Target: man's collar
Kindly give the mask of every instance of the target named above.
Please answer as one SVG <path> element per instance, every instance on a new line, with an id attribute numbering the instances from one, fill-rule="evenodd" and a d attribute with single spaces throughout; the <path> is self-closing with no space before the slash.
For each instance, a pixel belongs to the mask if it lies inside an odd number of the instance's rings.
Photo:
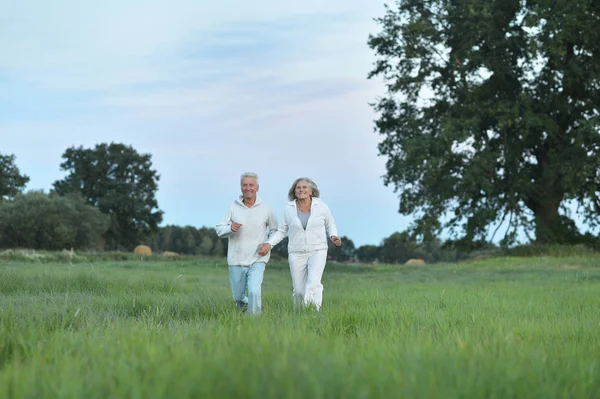
<path id="1" fill-rule="evenodd" d="M 247 207 L 244 203 L 243 201 L 244 199 L 243 195 L 240 195 L 236 201 L 241 205 Z M 261 203 L 261 201 L 259 197 L 257 196 L 255 201 L 253 205 L 250 207 L 253 207 Z"/>

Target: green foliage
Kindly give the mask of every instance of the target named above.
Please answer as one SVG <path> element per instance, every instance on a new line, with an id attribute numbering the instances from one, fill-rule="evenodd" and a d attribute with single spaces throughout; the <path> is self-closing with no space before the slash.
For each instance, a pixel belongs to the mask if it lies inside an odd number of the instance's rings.
<path id="1" fill-rule="evenodd" d="M 225 256 L 227 247 L 227 241 L 218 237 L 214 228 L 203 227 L 199 229 L 192 226 L 184 226 L 168 225 L 159 228 L 157 232 L 147 244 L 151 246 L 155 252 L 161 252 L 168 251 L 186 255 Z"/>
<path id="2" fill-rule="evenodd" d="M 281 264 L 265 272 L 262 315 L 255 319 L 234 311 L 225 262 L 191 260 L 184 262 L 143 262 L 137 261 L 68 265 L 60 264 L 36 265 L 0 263 L 0 292 L 4 293 L 0 310 L 0 397 L 37 398 L 336 398 L 526 398 L 530 399 L 595 398 L 600 387 L 598 352 L 600 258 L 593 256 L 562 259 L 497 259 L 466 264 L 417 267 L 372 266 L 356 268 L 361 274 L 333 265 L 324 271 L 325 301 L 322 312 L 292 311 L 289 271 Z"/>
<path id="3" fill-rule="evenodd" d="M 25 194 L 19 194 L 12 200 L 0 201 L 0 248 L 21 248 L 51 250 L 71 249 L 96 249 L 102 246 L 103 242 L 102 235 L 108 228 L 108 218 L 97 209 L 86 204 L 83 199 L 75 195 L 61 197 L 41 192 L 32 191 Z"/>
<path id="4" fill-rule="evenodd" d="M 363 245 L 355 250 L 355 254 L 360 262 L 370 263 L 376 261 L 380 258 L 380 247 L 373 245 Z"/>
<path id="5" fill-rule="evenodd" d="M 455 249 L 464 252 L 469 253 L 474 251 L 491 250 L 496 249 L 496 246 L 488 242 L 483 240 L 475 241 L 471 241 L 463 239 L 457 240 L 448 240 L 443 243 L 443 248 L 448 249 Z"/>
<path id="6" fill-rule="evenodd" d="M 212 250 L 211 255 L 216 256 L 226 256 L 227 252 L 227 247 L 228 245 L 226 240 L 219 238 L 217 238 L 217 239 Z"/>
<path id="7" fill-rule="evenodd" d="M 0 251 L 0 262 L 12 262 L 46 264 L 55 263 L 66 264 L 85 263 L 89 264 L 95 262 L 110 262 L 133 261 L 154 262 L 159 260 L 162 262 L 169 262 L 193 259 L 195 257 L 182 255 L 165 257 L 160 254 L 156 254 L 141 257 L 131 252 L 121 252 L 113 251 L 109 252 L 91 251 L 73 251 L 68 250 L 56 251 L 49 251 L 25 249 L 9 249 Z"/>
<path id="8" fill-rule="evenodd" d="M 340 247 L 335 246 L 329 239 L 328 242 L 328 258 L 335 261 L 341 262 L 345 262 L 353 259 L 355 255 L 355 246 L 352 240 L 346 236 L 341 237 L 342 242 L 342 246 Z"/>
<path id="9" fill-rule="evenodd" d="M 423 259 L 427 258 L 426 254 L 420 250 L 419 246 L 415 240 L 406 232 L 396 232 L 383 240 L 383 242 L 380 253 L 382 262 L 389 263 L 404 263 L 410 259 L 415 258 L 419 258 Z"/>
<path id="10" fill-rule="evenodd" d="M 26 185 L 30 179 L 28 176 L 21 174 L 18 168 L 15 164 L 15 155 L 4 155 L 0 154 L 0 202 L 4 199 L 15 197 L 18 193 L 22 192 Z"/>
<path id="11" fill-rule="evenodd" d="M 80 193 L 90 205 L 97 207 L 101 212 L 110 216 L 110 226 L 105 235 L 106 248 L 110 250 L 131 250 L 150 236 L 157 228 L 162 219 L 163 212 L 157 209 L 158 205 L 155 195 L 158 188 L 159 175 L 152 169 L 151 154 L 140 154 L 130 146 L 112 143 L 110 144 L 98 144 L 92 149 L 88 149 L 71 147 L 65 151 L 61 168 L 69 174 L 63 179 L 54 183 L 54 188 L 59 195 L 65 195 L 71 193 Z"/>
<path id="12" fill-rule="evenodd" d="M 279 244 L 272 248 L 271 252 L 271 256 L 272 256 L 277 259 L 287 259 L 288 257 L 288 246 L 289 240 L 286 236 Z"/>
<path id="13" fill-rule="evenodd" d="M 505 249 L 501 252 L 503 256 L 524 257 L 562 257 L 585 256 L 590 256 L 598 254 L 598 250 L 582 244 L 576 245 L 544 244 L 534 244 L 530 245 L 521 245 Z"/>
<path id="14" fill-rule="evenodd" d="M 517 228 L 534 229 L 537 242 L 554 243 L 571 243 L 579 238 L 570 219 L 558 211 L 570 200 L 576 201 L 587 224 L 595 228 L 600 220 L 600 145 L 598 104 L 600 100 L 600 4 L 595 0 L 481 1 L 405 0 L 387 8 L 383 18 L 378 19 L 382 31 L 369 37 L 369 45 L 378 58 L 369 77 L 383 77 L 388 92 L 373 105 L 380 115 L 375 128 L 384 138 L 379 147 L 380 154 L 388 158 L 385 182 L 400 191 L 400 213 L 418 216 L 414 231 L 425 236 L 446 227 L 453 235 L 463 234 L 467 241 L 486 240 L 489 225 L 508 223 L 504 244 L 513 244 Z M 444 226 L 438 221 L 450 217 Z"/>
<path id="15" fill-rule="evenodd" d="M 60 252 L 54 251 L 38 251 L 30 249 L 9 249 L 0 251 L 0 260 L 3 262 L 13 262 L 36 263 L 40 263 L 44 264 L 51 263 L 75 263 L 88 261 L 88 259 L 81 256 L 77 253 L 66 250 Z"/>

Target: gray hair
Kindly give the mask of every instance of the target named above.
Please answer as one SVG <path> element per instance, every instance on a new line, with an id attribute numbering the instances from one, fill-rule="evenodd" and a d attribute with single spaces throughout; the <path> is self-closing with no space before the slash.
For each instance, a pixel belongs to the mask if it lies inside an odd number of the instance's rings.
<path id="1" fill-rule="evenodd" d="M 255 179 L 258 186 L 258 175 L 255 173 L 250 172 L 246 172 L 242 174 L 240 178 L 240 186 L 242 183 L 244 178 L 250 177 Z"/>
<path id="2" fill-rule="evenodd" d="M 288 199 L 293 202 L 296 198 L 295 193 L 295 189 L 299 181 L 306 181 L 311 189 L 312 193 L 311 197 L 318 198 L 320 197 L 320 191 L 316 183 L 311 179 L 307 177 L 303 177 L 296 179 L 293 183 L 288 193 Z"/>

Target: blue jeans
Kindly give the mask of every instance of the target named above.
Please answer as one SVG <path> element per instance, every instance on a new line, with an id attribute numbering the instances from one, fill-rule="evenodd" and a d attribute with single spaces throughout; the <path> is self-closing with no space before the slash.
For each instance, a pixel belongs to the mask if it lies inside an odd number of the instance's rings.
<path id="1" fill-rule="evenodd" d="M 229 275 L 233 298 L 238 308 L 245 308 L 247 305 L 249 314 L 261 314 L 261 289 L 266 264 L 262 262 L 246 266 L 229 266 Z"/>

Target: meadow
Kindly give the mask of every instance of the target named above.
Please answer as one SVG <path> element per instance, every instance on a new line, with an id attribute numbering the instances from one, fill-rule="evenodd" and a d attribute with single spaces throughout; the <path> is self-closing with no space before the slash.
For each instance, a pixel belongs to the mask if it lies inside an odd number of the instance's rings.
<path id="1" fill-rule="evenodd" d="M 324 304 L 322 312 L 293 310 L 289 273 L 284 262 L 269 263 L 263 286 L 263 314 L 255 318 L 235 311 L 231 297 L 224 259 L 125 260 L 70 263 L 66 260 L 47 263 L 2 259 L 0 270 L 0 398 L 447 398 L 600 398 L 600 255 L 565 257 L 505 257 L 460 263 L 408 267 L 395 265 L 362 266 L 329 264 L 324 274 Z"/>

